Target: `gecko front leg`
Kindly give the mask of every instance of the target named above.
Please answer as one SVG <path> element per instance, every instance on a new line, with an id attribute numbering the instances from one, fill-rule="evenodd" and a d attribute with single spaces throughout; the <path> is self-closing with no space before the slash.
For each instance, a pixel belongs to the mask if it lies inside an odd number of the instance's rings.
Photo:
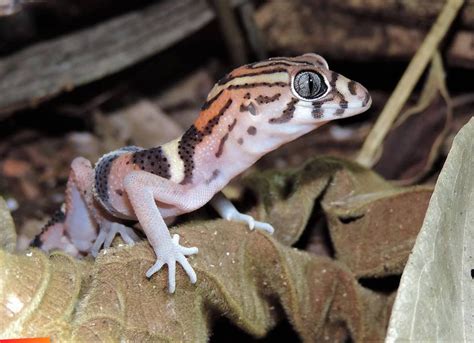
<path id="1" fill-rule="evenodd" d="M 187 260 L 185 256 L 192 255 L 198 253 L 198 248 L 194 247 L 184 247 L 179 244 L 179 235 L 176 234 L 171 238 L 168 228 L 157 206 L 157 201 L 165 204 L 174 206 L 183 209 L 191 205 L 182 203 L 188 198 L 180 185 L 156 175 L 143 171 L 133 171 L 126 176 L 124 180 L 124 186 L 135 214 L 156 254 L 156 263 L 146 272 L 146 276 L 150 277 L 161 269 L 165 264 L 168 265 L 168 286 L 170 294 L 175 292 L 175 281 L 176 261 L 182 266 L 193 284 L 198 280 L 194 270 Z"/>
<path id="2" fill-rule="evenodd" d="M 211 206 L 218 212 L 221 217 L 229 221 L 241 222 L 247 224 L 250 230 L 255 229 L 265 231 L 273 235 L 274 230 L 273 226 L 268 223 L 255 220 L 252 216 L 239 212 L 232 203 L 232 202 L 228 200 L 222 192 L 218 192 L 212 199 L 210 202 Z"/>

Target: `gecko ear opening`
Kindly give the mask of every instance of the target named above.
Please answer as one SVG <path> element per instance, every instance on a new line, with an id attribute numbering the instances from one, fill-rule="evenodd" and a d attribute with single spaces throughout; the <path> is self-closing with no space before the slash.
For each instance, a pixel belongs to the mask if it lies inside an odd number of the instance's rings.
<path id="1" fill-rule="evenodd" d="M 307 53 L 303 55 L 305 57 L 312 63 L 318 66 L 322 66 L 327 69 L 329 69 L 329 67 L 327 61 L 321 56 L 317 54 L 313 53 Z"/>

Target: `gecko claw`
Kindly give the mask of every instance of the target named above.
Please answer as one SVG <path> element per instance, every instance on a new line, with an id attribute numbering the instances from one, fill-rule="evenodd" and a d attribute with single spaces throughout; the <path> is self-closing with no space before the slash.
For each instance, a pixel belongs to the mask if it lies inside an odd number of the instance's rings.
<path id="1" fill-rule="evenodd" d="M 178 262 L 182 267 L 188 276 L 192 284 L 196 283 L 197 277 L 193 268 L 187 260 L 186 256 L 196 254 L 198 253 L 198 247 L 184 247 L 179 244 L 179 240 L 180 238 L 178 234 L 174 234 L 168 245 L 164 244 L 155 251 L 157 258 L 155 263 L 146 273 L 147 278 L 150 278 L 153 274 L 157 272 L 166 264 L 168 267 L 168 287 L 169 293 L 174 293 L 176 286 L 176 279 L 175 275 L 176 271 L 176 263 Z"/>
<path id="2" fill-rule="evenodd" d="M 101 227 L 99 234 L 94 243 L 91 249 L 91 253 L 95 258 L 103 245 L 103 248 L 109 248 L 112 244 L 113 240 L 117 234 L 121 234 L 120 235 L 126 244 L 131 245 L 140 240 L 139 236 L 135 233 L 133 229 L 122 224 L 112 222 L 108 222 Z"/>
<path id="3" fill-rule="evenodd" d="M 250 230 L 254 230 L 254 229 L 268 232 L 269 234 L 273 234 L 274 230 L 273 226 L 268 223 L 259 221 L 256 221 L 252 216 L 235 211 L 236 212 L 231 212 L 225 219 L 230 221 L 241 222 L 247 224 Z"/>

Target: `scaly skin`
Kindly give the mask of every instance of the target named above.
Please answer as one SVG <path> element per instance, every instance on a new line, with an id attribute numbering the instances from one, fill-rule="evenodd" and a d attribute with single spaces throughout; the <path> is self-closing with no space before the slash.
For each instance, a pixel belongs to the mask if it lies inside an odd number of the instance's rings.
<path id="1" fill-rule="evenodd" d="M 240 213 L 220 192 L 230 181 L 270 151 L 311 131 L 332 120 L 344 118 L 364 112 L 370 107 L 371 99 L 366 89 L 361 85 L 329 70 L 327 63 L 320 55 L 307 54 L 293 58 L 275 58 L 243 66 L 234 70 L 215 85 L 194 124 L 180 137 L 159 147 L 148 149 L 125 147 L 105 155 L 98 161 L 93 169 L 88 161 L 79 157 L 73 161 L 71 175 L 68 185 L 64 220 L 50 223 L 35 240 L 36 245 L 46 249 L 61 248 L 77 255 L 89 253 L 96 255 L 101 247 L 109 247 L 117 232 L 130 244 L 139 239 L 132 229 L 125 226 L 123 220 L 137 220 L 154 250 L 157 258 L 156 263 L 145 273 L 149 278 L 164 265 L 168 265 L 169 292 L 175 292 L 175 267 L 177 261 L 184 269 L 194 284 L 197 276 L 185 256 L 197 253 L 199 249 L 180 246 L 178 235 L 171 237 L 164 219 L 195 210 L 209 202 L 224 219 L 248 223 L 251 227 L 273 233 L 271 224 L 256 221 L 250 216 Z"/>

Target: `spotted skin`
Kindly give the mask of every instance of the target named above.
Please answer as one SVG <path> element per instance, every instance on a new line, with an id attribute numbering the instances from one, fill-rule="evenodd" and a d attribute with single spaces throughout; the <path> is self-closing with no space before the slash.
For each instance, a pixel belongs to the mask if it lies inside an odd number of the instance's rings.
<path id="1" fill-rule="evenodd" d="M 155 252 L 156 261 L 146 273 L 149 278 L 166 264 L 169 268 L 168 285 L 170 293 L 175 291 L 175 267 L 178 262 L 194 284 L 198 277 L 185 257 L 197 253 L 197 248 L 190 248 L 180 245 L 178 236 L 171 237 L 164 219 L 192 211 L 209 202 L 224 219 L 246 223 L 249 227 L 273 233 L 273 228 L 270 224 L 256 221 L 250 216 L 239 212 L 220 192 L 232 179 L 247 169 L 260 158 L 274 149 L 307 133 L 332 120 L 348 117 L 364 112 L 371 104 L 370 96 L 366 89 L 358 83 L 330 70 L 324 58 L 315 54 L 306 54 L 298 57 L 277 57 L 239 67 L 220 79 L 211 90 L 194 123 L 178 138 L 161 146 L 147 149 L 135 147 L 126 147 L 104 155 L 93 168 L 87 160 L 78 157 L 73 163 L 68 192 L 64 221 L 50 224 L 50 235 L 41 236 L 34 243 L 45 247 L 49 236 L 57 247 L 59 235 L 70 236 L 81 242 L 88 241 L 81 247 L 96 255 L 101 247 L 109 247 L 115 234 L 119 233 L 126 242 L 132 243 L 138 238 L 128 223 L 137 221 Z M 80 218 L 88 216 L 83 229 L 95 233 L 95 242 L 91 245 L 89 235 L 78 240 L 72 218 Z"/>

